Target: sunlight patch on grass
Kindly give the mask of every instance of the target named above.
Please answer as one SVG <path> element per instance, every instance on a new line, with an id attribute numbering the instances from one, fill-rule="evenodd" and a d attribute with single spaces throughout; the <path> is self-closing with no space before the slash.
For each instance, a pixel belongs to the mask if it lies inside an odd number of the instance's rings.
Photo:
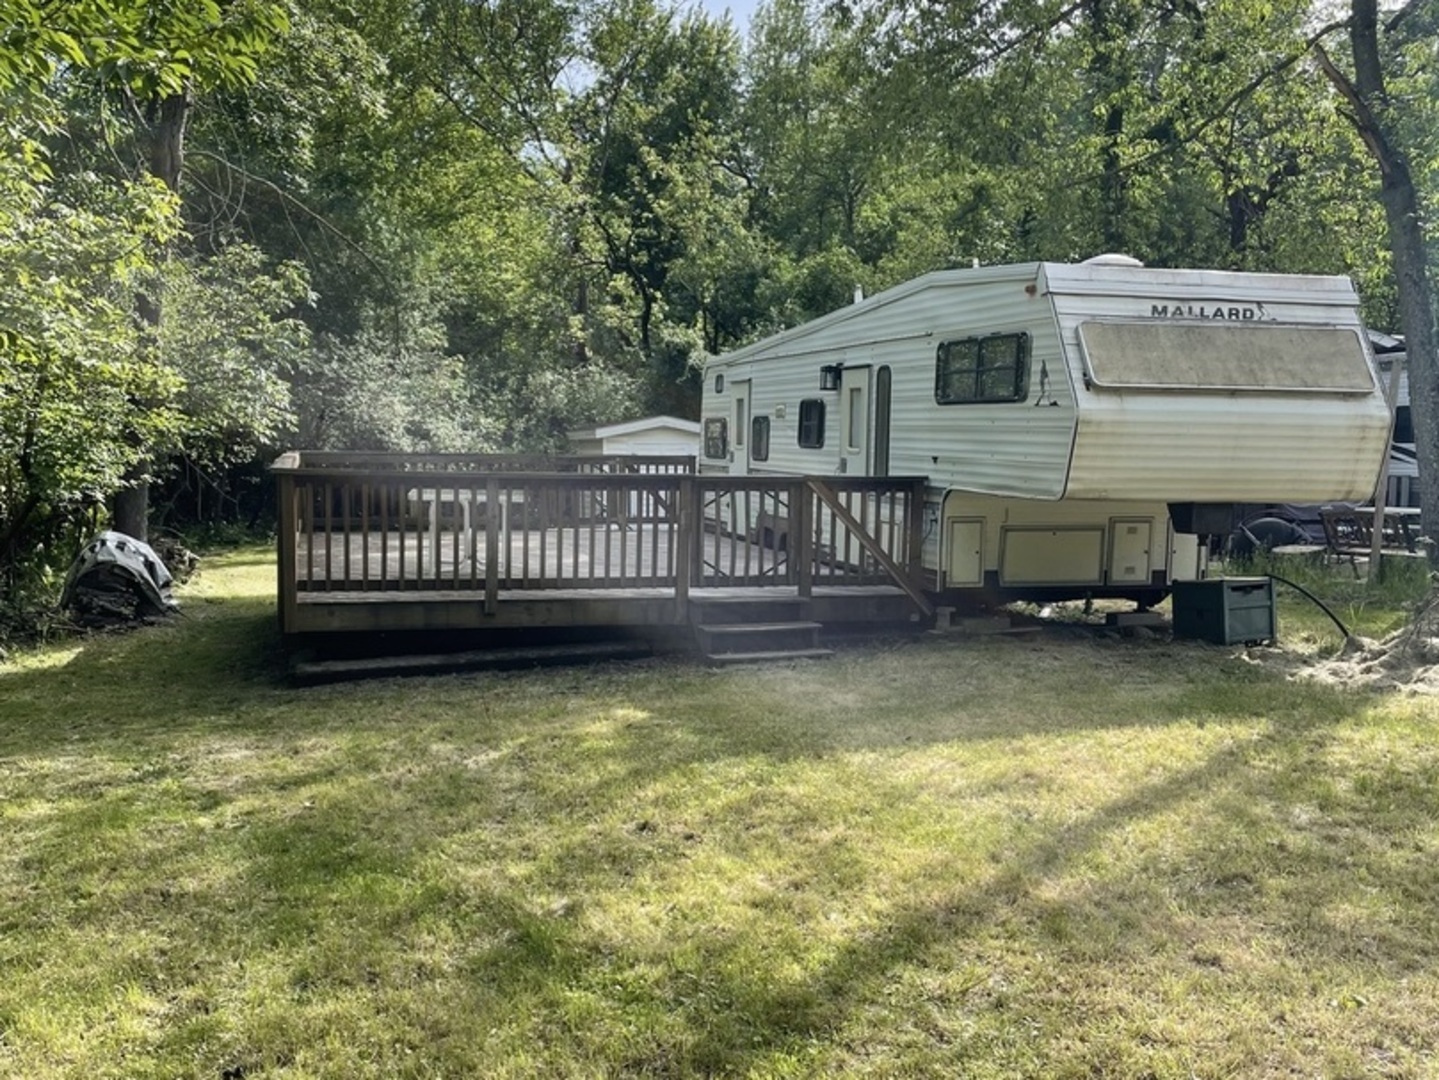
<path id="1" fill-rule="evenodd" d="M 12 675 L 63 668 L 77 657 L 82 652 L 82 646 L 66 645 L 31 651 L 21 651 L 12 659 L 0 664 L 0 679 Z"/>

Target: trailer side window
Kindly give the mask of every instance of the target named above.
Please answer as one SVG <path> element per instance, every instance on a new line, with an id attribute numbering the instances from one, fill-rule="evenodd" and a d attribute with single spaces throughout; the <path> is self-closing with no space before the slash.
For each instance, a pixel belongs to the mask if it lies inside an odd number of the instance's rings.
<path id="1" fill-rule="evenodd" d="M 1027 397 L 1029 364 L 1029 335 L 1020 333 L 995 335 L 944 342 L 938 347 L 936 368 L 935 399 L 940 404 L 986 403 L 1020 401 Z"/>
<path id="2" fill-rule="evenodd" d="M 822 448 L 824 444 L 825 426 L 825 402 L 821 399 L 805 399 L 800 402 L 797 428 L 798 432 L 798 445 L 803 448 Z"/>
<path id="3" fill-rule="evenodd" d="M 705 419 L 703 432 L 704 456 L 713 459 L 724 458 L 728 452 L 727 420 L 723 418 L 712 418 Z"/>
<path id="4" fill-rule="evenodd" d="M 762 462 L 769 458 L 770 416 L 756 416 L 752 418 L 751 429 L 751 439 L 750 456 L 752 460 Z"/>

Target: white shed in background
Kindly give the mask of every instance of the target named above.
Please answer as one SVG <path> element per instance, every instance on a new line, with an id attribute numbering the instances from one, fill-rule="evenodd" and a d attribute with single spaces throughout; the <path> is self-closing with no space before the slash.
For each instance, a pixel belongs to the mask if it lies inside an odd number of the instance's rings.
<path id="1" fill-rule="evenodd" d="M 568 433 L 571 449 L 575 454 L 601 456 L 616 455 L 675 455 L 696 456 L 698 452 L 700 426 L 698 422 L 665 415 L 659 415 L 627 422 L 574 430 Z"/>

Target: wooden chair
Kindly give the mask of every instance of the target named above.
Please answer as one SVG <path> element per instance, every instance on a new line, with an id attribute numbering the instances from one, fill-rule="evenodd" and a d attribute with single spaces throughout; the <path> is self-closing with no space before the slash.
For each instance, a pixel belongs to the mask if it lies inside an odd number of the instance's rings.
<path id="1" fill-rule="evenodd" d="M 1320 507 L 1320 518 L 1325 538 L 1328 556 L 1334 560 L 1348 559 L 1356 578 L 1359 576 L 1357 564 L 1358 557 L 1368 557 L 1372 551 L 1373 528 L 1373 512 L 1371 507 L 1365 514 L 1361 509 L 1350 506 L 1335 505 Z"/>

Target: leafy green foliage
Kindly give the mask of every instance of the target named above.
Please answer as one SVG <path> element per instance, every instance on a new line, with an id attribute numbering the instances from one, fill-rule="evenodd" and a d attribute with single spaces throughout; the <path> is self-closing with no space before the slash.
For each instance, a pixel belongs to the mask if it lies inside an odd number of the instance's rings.
<path id="1" fill-rule="evenodd" d="M 115 92 L 134 112 L 211 87 L 238 87 L 253 77 L 267 40 L 287 27 L 284 10 L 261 0 L 142 3 L 116 2 L 39 3 L 13 0 L 0 35 L 0 87 L 10 121 L 0 133 L 0 255 L 8 271 L 0 285 L 0 577 L 13 587 L 40 580 L 67 558 L 81 515 L 102 504 L 154 450 L 197 440 L 216 445 L 238 434 L 262 434 L 276 427 L 273 396 L 240 379 L 227 403 L 221 372 L 266 365 L 258 326 L 246 316 L 226 317 L 246 306 L 200 303 L 201 294 L 216 295 L 218 278 L 176 276 L 176 294 L 192 301 L 187 316 L 154 335 L 142 332 L 134 316 L 137 295 L 158 296 L 160 279 L 184 264 L 157 258 L 179 235 L 178 201 L 161 182 L 109 167 L 119 156 L 79 152 L 56 155 L 47 145 L 89 100 L 80 89 L 94 84 Z"/>
<path id="2" fill-rule="evenodd" d="M 442 452 L 487 445 L 492 441 L 468 405 L 458 364 L 437 349 L 438 335 L 420 329 L 397 344 L 394 327 L 377 326 L 343 338 L 320 335 L 305 370 L 294 379 L 296 426 L 292 434 L 295 444 L 324 449 L 391 449 L 402 446 L 422 447 L 429 452 Z"/>
<path id="3" fill-rule="evenodd" d="M 77 516 L 104 499 L 135 460 L 137 444 L 174 437 L 182 426 L 176 399 L 180 382 L 145 349 L 129 309 L 141 275 L 151 268 L 145 248 L 173 233 L 172 198 L 155 184 L 111 185 L 93 177 L 76 180 L 66 192 L 49 185 L 12 182 L 0 200 L 0 261 L 11 270 L 0 278 L 0 574 L 11 584 L 56 562 L 49 548 Z"/>
<path id="4" fill-rule="evenodd" d="M 162 271 L 164 317 L 156 333 L 155 351 L 181 386 L 176 401 L 185 421 L 176 449 L 205 464 L 219 464 L 246 459 L 261 447 L 272 447 L 291 423 L 290 385 L 308 362 L 310 330 L 296 315 L 311 300 L 303 267 L 291 262 L 269 271 L 263 253 L 251 246 L 237 243 L 228 246 L 210 258 L 174 259 Z"/>

